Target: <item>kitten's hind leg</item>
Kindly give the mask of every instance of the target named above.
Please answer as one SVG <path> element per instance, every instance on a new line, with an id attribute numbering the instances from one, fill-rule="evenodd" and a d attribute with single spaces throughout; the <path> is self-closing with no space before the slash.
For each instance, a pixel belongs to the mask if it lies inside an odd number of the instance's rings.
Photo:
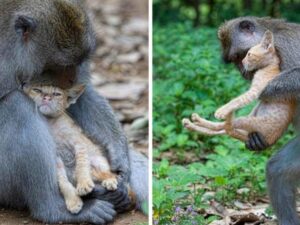
<path id="1" fill-rule="evenodd" d="M 189 130 L 198 132 L 199 133 L 209 135 L 221 135 L 226 134 L 225 130 L 224 129 L 222 130 L 214 130 L 204 127 L 198 126 L 190 121 L 189 119 L 183 119 L 182 122 L 183 126 Z"/>
<path id="2" fill-rule="evenodd" d="M 94 180 L 96 181 L 100 181 L 102 186 L 108 190 L 116 190 L 118 185 L 117 176 L 111 172 L 109 171 L 100 171 L 93 168 L 92 171 L 92 175 Z"/>
<path id="3" fill-rule="evenodd" d="M 110 166 L 108 160 L 101 154 L 102 155 L 96 154 L 98 155 L 93 158 L 95 159 L 91 159 L 92 172 L 92 176 L 94 181 L 100 181 L 102 186 L 106 188 L 108 190 L 116 190 L 118 185 L 117 175 L 111 172 Z"/>
<path id="4" fill-rule="evenodd" d="M 63 162 L 61 159 L 61 158 L 58 157 L 57 162 L 57 166 L 58 182 L 60 190 L 65 200 L 66 205 L 68 210 L 73 214 L 76 214 L 80 212 L 82 208 L 83 204 L 82 200 L 81 199 L 77 194 L 77 192 L 75 188 L 70 182 L 67 177 Z"/>
<path id="5" fill-rule="evenodd" d="M 207 128 L 213 130 L 220 131 L 218 130 L 223 130 L 225 125 L 225 123 L 223 122 L 213 122 L 205 119 L 201 117 L 196 113 L 193 113 L 192 115 L 192 119 L 193 123 L 199 126 Z"/>

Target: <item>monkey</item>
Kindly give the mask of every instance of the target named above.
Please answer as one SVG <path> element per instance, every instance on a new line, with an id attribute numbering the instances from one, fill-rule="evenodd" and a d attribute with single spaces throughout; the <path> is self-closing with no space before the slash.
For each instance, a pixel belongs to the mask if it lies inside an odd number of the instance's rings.
<path id="1" fill-rule="evenodd" d="M 121 212 L 127 209 L 130 204 L 130 199 L 127 192 L 127 182 L 131 184 L 139 202 L 148 201 L 148 161 L 146 157 L 139 153 L 129 149 L 126 138 L 109 104 L 105 98 L 97 94 L 90 81 L 90 73 L 89 68 L 90 58 L 95 49 L 96 41 L 91 21 L 81 0 L 0 0 L 0 95 L 0 206 L 18 209 L 28 209 L 34 218 L 45 223 L 84 223 L 105 224 L 113 220 L 117 212 Z M 55 162 L 55 144 L 45 120 L 35 109 L 34 104 L 22 91 L 22 86 L 34 79 L 43 79 L 44 72 L 49 70 L 53 84 L 63 88 L 78 84 L 86 84 L 86 90 L 76 103 L 68 110 L 70 115 L 95 144 L 102 145 L 110 162 L 112 171 L 118 174 L 118 187 L 116 191 L 108 191 L 96 184 L 93 192 L 85 197 L 82 211 L 76 215 L 69 213 L 59 192 L 56 175 Z M 69 175 L 73 171 L 67 171 Z"/>
<path id="2" fill-rule="evenodd" d="M 218 36 L 221 43 L 222 55 L 225 63 L 234 63 L 246 79 L 252 79 L 253 73 L 244 71 L 241 62 L 249 48 L 257 44 L 267 29 L 273 31 L 276 50 L 278 51 L 281 63 L 280 65 L 281 71 L 280 75 L 270 82 L 261 94 L 259 98 L 263 101 L 272 100 L 281 100 L 290 99 L 299 96 L 300 84 L 300 25 L 293 23 L 286 22 L 285 20 L 266 18 L 247 17 L 241 17 L 226 22 L 218 29 Z M 296 210 L 296 190 L 300 176 L 300 141 L 299 136 L 289 142 L 270 159 L 267 164 L 266 172 L 268 191 L 271 203 L 280 225 L 300 225 L 300 220 Z M 249 136 L 250 140 L 246 145 L 249 149 L 260 150 L 267 148 L 268 146 L 259 133 L 254 133 Z"/>

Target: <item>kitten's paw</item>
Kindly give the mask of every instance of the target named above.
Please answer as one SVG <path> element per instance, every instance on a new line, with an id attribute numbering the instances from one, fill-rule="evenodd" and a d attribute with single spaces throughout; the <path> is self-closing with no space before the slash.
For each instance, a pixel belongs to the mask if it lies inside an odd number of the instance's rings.
<path id="1" fill-rule="evenodd" d="M 222 120 L 226 118 L 230 112 L 230 111 L 225 108 L 222 108 L 218 109 L 215 113 L 215 117 L 218 119 L 222 119 Z"/>
<path id="2" fill-rule="evenodd" d="M 84 180 L 83 180 L 79 182 L 78 182 L 76 190 L 77 190 L 77 194 L 80 196 L 83 196 L 89 194 L 94 189 L 95 185 L 93 181 L 91 180 L 93 179 L 86 179 Z"/>
<path id="3" fill-rule="evenodd" d="M 193 126 L 195 126 L 190 120 L 185 118 L 185 119 L 182 120 L 182 123 L 185 128 L 191 131 L 194 131 L 195 129 L 195 127 Z"/>
<path id="4" fill-rule="evenodd" d="M 191 117 L 192 121 L 193 122 L 197 124 L 198 125 L 200 125 L 204 123 L 205 119 L 204 119 L 197 114 L 198 113 L 193 113 Z"/>
<path id="5" fill-rule="evenodd" d="M 68 211 L 72 213 L 73 214 L 77 214 L 81 211 L 83 204 L 83 203 L 80 197 L 78 196 L 74 196 L 73 198 L 66 200 L 66 204 Z"/>
<path id="6" fill-rule="evenodd" d="M 116 178 L 109 178 L 102 181 L 102 186 L 106 188 L 108 190 L 116 190 L 118 185 L 118 182 Z"/>
<path id="7" fill-rule="evenodd" d="M 189 128 L 190 123 L 191 123 L 189 119 L 185 118 L 182 120 L 182 124 L 185 128 Z"/>

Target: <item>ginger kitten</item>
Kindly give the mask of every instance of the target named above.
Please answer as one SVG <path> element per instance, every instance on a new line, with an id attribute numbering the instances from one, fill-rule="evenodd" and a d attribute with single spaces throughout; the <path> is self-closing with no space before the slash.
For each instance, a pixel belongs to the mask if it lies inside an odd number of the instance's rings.
<path id="1" fill-rule="evenodd" d="M 109 163 L 103 154 L 103 150 L 92 142 L 83 132 L 79 126 L 66 114 L 65 110 L 72 104 L 74 104 L 84 91 L 85 86 L 81 85 L 75 86 L 67 90 L 63 90 L 57 87 L 44 85 L 29 84 L 24 86 L 24 91 L 36 104 L 37 108 L 47 119 L 57 146 L 57 168 L 58 182 L 60 190 L 65 199 L 66 205 L 68 209 L 71 213 L 77 213 L 81 210 L 83 203 L 80 197 L 89 193 L 94 189 L 94 181 L 101 181 L 102 186 L 109 190 L 116 190 L 118 184 L 116 175 L 111 172 Z M 59 156 L 60 149 L 64 149 L 66 148 L 71 149 L 74 153 L 76 162 L 75 169 L 75 179 L 77 184 L 76 189 L 68 179 L 63 161 Z"/>
<path id="2" fill-rule="evenodd" d="M 270 81 L 279 75 L 280 71 L 280 61 L 275 49 L 273 35 L 270 31 L 266 31 L 260 43 L 249 50 L 246 56 L 243 60 L 243 65 L 246 71 L 256 71 L 252 80 L 251 86 L 249 90 L 220 108 L 215 112 L 215 117 L 219 119 L 226 119 L 226 122 L 212 122 L 200 117 L 195 112 L 192 116 L 192 122 L 187 119 L 183 119 L 183 124 L 187 129 L 199 132 L 204 134 L 211 135 L 227 134 L 242 141 L 248 141 L 248 133 L 257 132 L 263 135 L 264 139 L 270 145 L 274 144 L 282 135 L 292 120 L 295 112 L 295 104 L 294 100 L 290 101 L 275 101 L 265 102 L 261 101 L 253 110 L 249 116 L 233 119 L 233 112 L 249 104 L 258 98 L 261 93 Z"/>

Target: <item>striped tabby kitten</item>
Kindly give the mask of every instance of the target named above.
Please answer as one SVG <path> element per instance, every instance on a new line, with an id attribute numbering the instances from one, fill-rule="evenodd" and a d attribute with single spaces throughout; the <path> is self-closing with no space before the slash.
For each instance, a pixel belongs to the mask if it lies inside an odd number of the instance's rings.
<path id="1" fill-rule="evenodd" d="M 78 125 L 67 114 L 65 110 L 72 104 L 74 104 L 84 91 L 84 85 L 79 85 L 67 90 L 63 90 L 57 87 L 44 85 L 29 84 L 24 87 L 25 93 L 35 102 L 38 109 L 47 119 L 57 146 L 57 173 L 60 190 L 65 199 L 66 205 L 68 209 L 71 213 L 77 213 L 81 210 L 83 203 L 80 197 L 90 193 L 94 187 L 94 181 L 101 181 L 102 186 L 109 190 L 116 190 L 118 184 L 116 175 L 111 172 L 109 163 L 103 154 L 103 149 L 96 145 L 86 136 Z M 75 179 L 77 184 L 76 189 L 68 179 L 63 161 L 59 155 L 61 149 L 65 149 L 67 148 L 72 150 L 75 156 Z"/>
<path id="2" fill-rule="evenodd" d="M 273 35 L 270 31 L 266 31 L 262 39 L 261 43 L 251 48 L 242 62 L 246 71 L 256 71 L 252 80 L 251 86 L 249 90 L 220 108 L 215 112 L 215 117 L 219 119 L 226 119 L 226 122 L 212 122 L 205 119 L 196 114 L 192 115 L 192 122 L 187 119 L 183 119 L 183 124 L 187 129 L 210 135 L 216 135 L 227 134 L 244 142 L 248 140 L 248 134 L 254 132 L 259 132 L 264 138 L 266 142 L 270 145 L 274 144 L 282 135 L 292 120 L 295 112 L 295 101 L 268 101 L 270 102 L 263 101 L 258 104 L 249 116 L 233 119 L 233 112 L 249 104 L 258 98 L 261 93 L 270 81 L 279 75 L 280 71 L 280 61 L 275 49 Z"/>

